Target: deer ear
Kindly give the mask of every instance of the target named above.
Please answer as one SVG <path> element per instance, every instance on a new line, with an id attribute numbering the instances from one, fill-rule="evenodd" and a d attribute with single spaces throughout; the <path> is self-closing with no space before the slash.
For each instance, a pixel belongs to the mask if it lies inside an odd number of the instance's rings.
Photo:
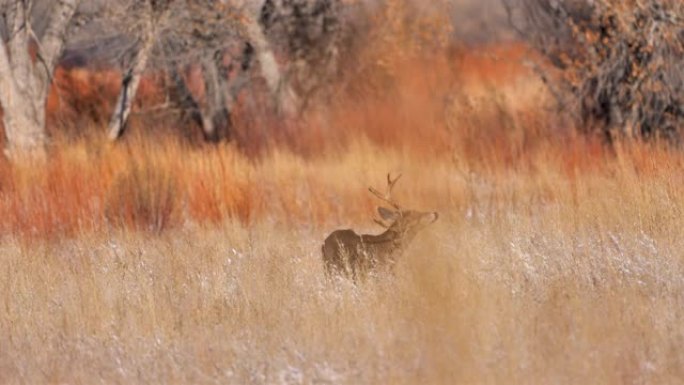
<path id="1" fill-rule="evenodd" d="M 399 213 L 393 210 L 388 209 L 384 207 L 378 207 L 378 212 L 382 219 L 386 220 L 387 221 L 394 221 L 399 217 Z"/>

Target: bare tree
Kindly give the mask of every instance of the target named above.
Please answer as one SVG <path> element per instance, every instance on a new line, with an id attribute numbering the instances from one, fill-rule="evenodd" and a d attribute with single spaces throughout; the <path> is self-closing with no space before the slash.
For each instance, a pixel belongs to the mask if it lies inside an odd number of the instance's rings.
<path id="1" fill-rule="evenodd" d="M 126 25 L 128 34 L 135 37 L 128 67 L 122 78 L 122 85 L 108 128 L 108 137 L 112 140 L 119 138 L 123 132 L 139 87 L 140 82 L 160 33 L 164 33 L 163 28 L 168 23 L 172 8 L 172 1 L 164 1 L 146 0 L 126 3 L 124 7 L 119 9 L 122 14 L 120 20 L 137 15 L 130 23 Z"/>
<path id="2" fill-rule="evenodd" d="M 297 109 L 306 108 L 313 97 L 329 89 L 330 83 L 338 74 L 338 63 L 340 47 L 343 36 L 343 6 L 341 0 L 265 0 L 260 10 L 259 23 L 266 34 L 276 47 L 283 52 L 288 59 L 286 74 L 289 84 L 298 96 L 297 101 Z"/>
<path id="3" fill-rule="evenodd" d="M 268 40 L 263 27 L 254 15 L 251 15 L 245 19 L 244 26 L 244 35 L 250 46 L 253 51 L 253 56 L 259 64 L 261 74 L 265 80 L 272 95 L 275 103 L 278 110 L 288 115 L 295 113 L 297 108 L 297 97 L 289 84 L 283 75 L 276 59 L 274 51 L 272 46 Z"/>
<path id="4" fill-rule="evenodd" d="M 600 131 L 610 140 L 616 135 L 646 138 L 655 136 L 677 139 L 684 123 L 684 3 L 679 0 L 503 0 L 512 24 L 523 37 L 542 52 L 559 72 L 559 76 L 551 76 L 547 70 L 541 71 L 562 106 L 570 106 L 574 116 L 578 118 L 581 128 Z"/>
<path id="5" fill-rule="evenodd" d="M 206 140 L 213 142 L 232 137 L 232 113 L 239 94 L 253 79 L 253 69 L 257 69 L 258 76 L 263 78 L 276 111 L 286 117 L 292 116 L 297 112 L 298 100 L 275 57 L 275 53 L 261 27 L 251 13 L 243 13 L 239 26 L 237 40 L 242 47 L 237 54 L 226 52 L 227 46 L 234 45 L 235 41 L 226 41 L 218 47 L 211 47 L 200 54 L 200 61 L 204 83 L 205 97 L 204 103 L 196 101 L 174 67 L 172 71 L 178 93 L 182 95 L 186 107 L 196 108 L 198 112 L 193 119 L 200 122 Z M 205 25 L 204 30 L 212 30 Z"/>
<path id="6" fill-rule="evenodd" d="M 232 138 L 232 117 L 231 113 L 234 102 L 233 95 L 238 93 L 232 90 L 226 75 L 231 71 L 223 65 L 223 56 L 220 50 L 211 55 L 206 55 L 201 61 L 201 66 L 205 90 L 205 101 L 203 105 L 190 90 L 185 78 L 181 72 L 181 68 L 188 67 L 175 64 L 170 65 L 169 73 L 173 86 L 170 93 L 171 98 L 180 109 L 183 117 L 188 118 L 197 125 L 201 127 L 204 139 L 209 142 L 217 142 Z"/>
<path id="7" fill-rule="evenodd" d="M 30 0 L 5 0 L 0 3 L 1 20 L 3 32 L 0 47 L 0 100 L 4 114 L 3 120 L 7 142 L 6 153 L 10 156 L 28 152 L 44 155 L 47 138 L 45 123 L 45 109 L 47 97 L 51 85 L 53 73 L 64 48 L 69 25 L 79 5 L 80 0 L 58 0 L 52 1 L 49 20 L 40 34 L 35 31 L 32 15 L 34 2 Z M 35 48 L 35 59 L 31 54 L 30 47 Z"/>
<path id="8" fill-rule="evenodd" d="M 199 0 L 130 1 L 126 3 L 118 2 L 110 13 L 118 14 L 111 20 L 118 20 L 119 28 L 132 42 L 127 52 L 128 60 L 122 82 L 122 86 L 108 130 L 110 139 L 115 140 L 121 136 L 125 128 L 141 77 L 147 68 L 169 69 L 181 101 L 182 107 L 194 109 L 192 116 L 202 125 L 205 138 L 214 141 L 224 136 L 230 137 L 230 133 L 220 134 L 230 130 L 231 120 L 231 109 L 240 90 L 246 85 L 251 63 L 244 64 L 233 79 L 229 79 L 230 69 L 224 66 L 225 49 L 239 41 L 246 41 L 244 55 L 254 58 L 279 110 L 290 115 L 295 109 L 295 97 L 286 83 L 274 53 L 255 16 L 244 7 L 225 1 Z M 192 63 L 201 63 L 205 86 L 205 98 L 204 103 L 195 99 L 184 82 L 181 69 Z M 130 14 L 139 16 L 131 21 Z"/>

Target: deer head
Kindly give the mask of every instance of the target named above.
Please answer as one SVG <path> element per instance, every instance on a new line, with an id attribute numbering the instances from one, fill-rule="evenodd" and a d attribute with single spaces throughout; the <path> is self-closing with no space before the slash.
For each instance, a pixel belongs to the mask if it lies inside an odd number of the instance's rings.
<path id="1" fill-rule="evenodd" d="M 374 221 L 381 226 L 387 229 L 387 233 L 392 233 L 403 242 L 408 242 L 422 229 L 435 222 L 438 218 L 438 212 L 425 212 L 403 209 L 391 196 L 394 186 L 401 177 L 401 174 L 392 180 L 391 174 L 388 174 L 386 192 L 383 194 L 371 186 L 368 190 L 377 197 L 389 205 L 391 208 L 381 206 L 377 208 L 380 219 L 375 218 Z"/>

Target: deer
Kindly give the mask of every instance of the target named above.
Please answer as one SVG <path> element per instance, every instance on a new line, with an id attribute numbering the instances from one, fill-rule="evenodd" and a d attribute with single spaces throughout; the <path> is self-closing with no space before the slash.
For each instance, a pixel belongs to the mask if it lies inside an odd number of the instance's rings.
<path id="1" fill-rule="evenodd" d="M 391 194 L 394 187 L 401 177 L 401 173 L 393 180 L 388 173 L 386 191 L 384 195 L 372 187 L 368 187 L 370 192 L 390 207 L 379 206 L 377 209 L 380 219 L 374 218 L 375 222 L 387 230 L 378 235 L 358 234 L 350 229 L 335 230 L 326 238 L 322 247 L 322 256 L 327 276 L 331 277 L 336 275 L 351 278 L 355 282 L 365 279 L 371 271 L 393 271 L 396 261 L 403 253 L 409 244 L 420 231 L 436 221 L 439 216 L 437 212 L 425 212 L 404 209 L 392 199 Z"/>

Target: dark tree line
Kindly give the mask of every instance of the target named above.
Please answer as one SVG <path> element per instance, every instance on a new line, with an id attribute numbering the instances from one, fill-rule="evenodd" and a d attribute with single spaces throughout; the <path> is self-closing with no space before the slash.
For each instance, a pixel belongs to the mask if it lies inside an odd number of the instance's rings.
<path id="1" fill-rule="evenodd" d="M 108 128 L 109 139 L 116 140 L 124 134 L 143 74 L 157 70 L 168 73 L 175 105 L 200 126 L 207 141 L 218 141 L 232 138 L 232 114 L 238 95 L 260 78 L 266 86 L 274 110 L 286 116 L 296 114 L 326 78 L 310 75 L 329 73 L 335 66 L 340 0 L 267 0 L 256 12 L 242 2 L 221 0 L 0 0 L 0 95 L 6 139 L 6 152 L 10 157 L 23 153 L 45 154 L 45 147 L 49 142 L 45 124 L 45 105 L 55 69 L 65 49 L 90 51 L 93 57 L 122 68 L 121 88 Z M 190 67 L 200 65 L 205 91 L 201 98 L 191 93 L 185 74 Z M 278 52 L 286 56 L 286 61 L 277 60 Z"/>
<path id="2" fill-rule="evenodd" d="M 684 121 L 684 2 L 676 0 L 504 0 L 512 24 L 523 38 L 544 54 L 556 72 L 540 69 L 561 107 L 573 114 L 582 129 L 600 133 L 609 140 L 619 137 L 648 138 L 660 137 L 679 142 Z"/>

